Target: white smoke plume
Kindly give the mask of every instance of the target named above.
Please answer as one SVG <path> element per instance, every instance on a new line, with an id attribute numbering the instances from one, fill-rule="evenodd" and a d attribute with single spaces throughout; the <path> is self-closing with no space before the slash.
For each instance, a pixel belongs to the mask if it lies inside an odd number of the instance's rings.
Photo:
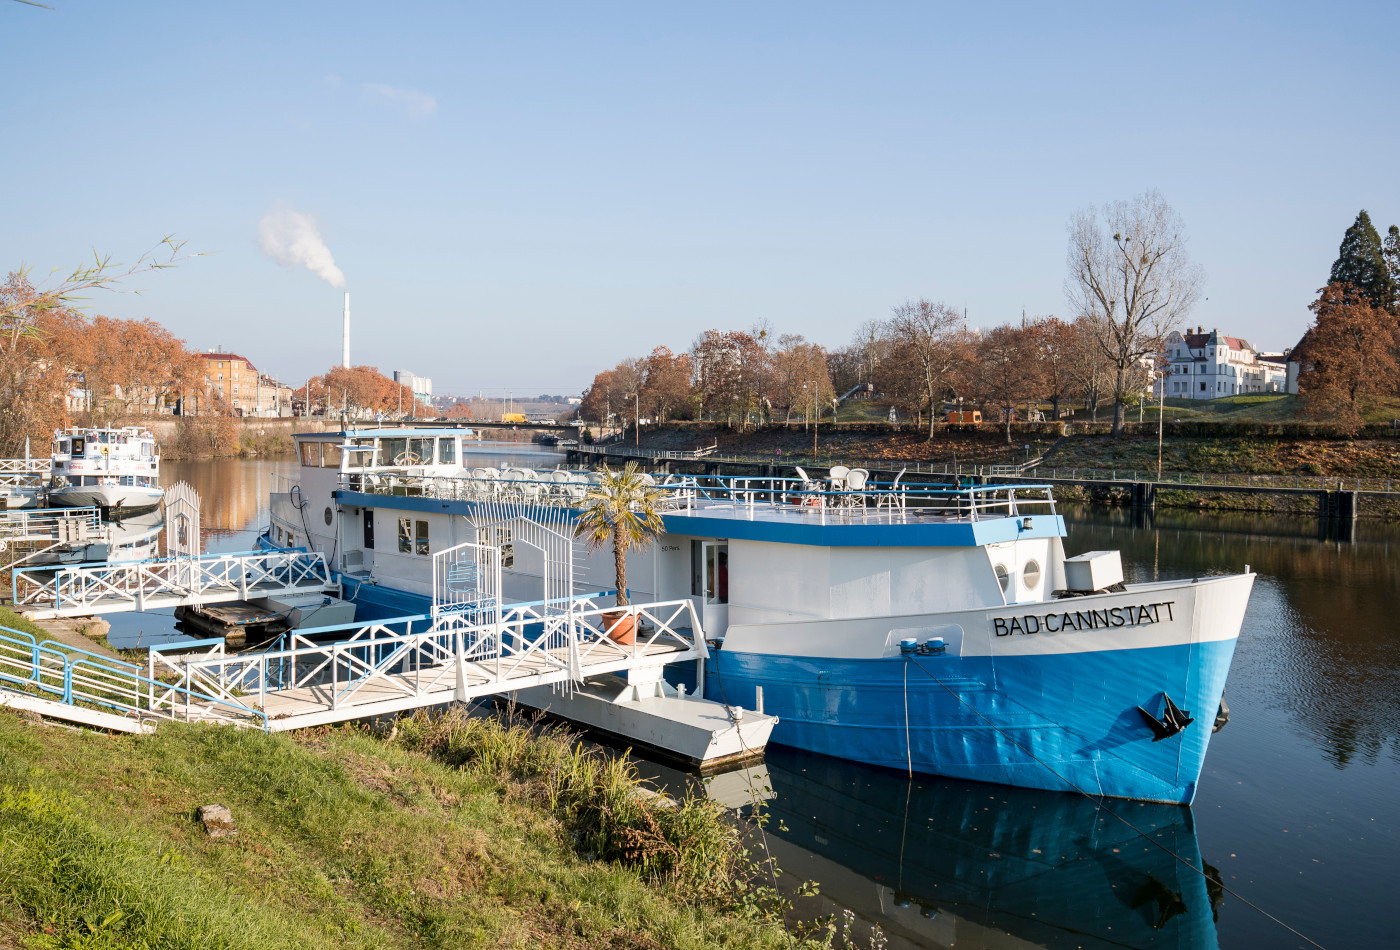
<path id="1" fill-rule="evenodd" d="M 345 288 L 346 279 L 320 235 L 314 220 L 310 216 L 288 209 L 280 209 L 268 213 L 261 221 L 259 227 L 259 243 L 262 251 L 274 261 L 286 267 L 304 266 L 336 288 Z"/>

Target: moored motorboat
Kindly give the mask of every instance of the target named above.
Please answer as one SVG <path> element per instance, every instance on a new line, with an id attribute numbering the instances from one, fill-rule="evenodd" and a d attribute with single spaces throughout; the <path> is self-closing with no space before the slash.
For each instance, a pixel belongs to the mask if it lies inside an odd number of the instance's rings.
<path id="1" fill-rule="evenodd" d="M 140 427 L 117 428 L 78 428 L 56 431 L 54 439 L 49 503 L 56 506 L 91 507 L 137 512 L 153 509 L 159 505 L 165 491 L 159 484 L 159 448 L 151 431 Z"/>

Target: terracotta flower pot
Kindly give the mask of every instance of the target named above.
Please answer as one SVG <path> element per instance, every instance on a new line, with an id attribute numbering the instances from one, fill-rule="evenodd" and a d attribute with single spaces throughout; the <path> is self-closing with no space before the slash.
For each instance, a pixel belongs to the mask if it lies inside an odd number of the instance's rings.
<path id="1" fill-rule="evenodd" d="M 618 610 L 601 613 L 601 619 L 608 637 L 621 645 L 631 645 L 635 642 L 636 630 L 636 617 L 624 611 Z"/>

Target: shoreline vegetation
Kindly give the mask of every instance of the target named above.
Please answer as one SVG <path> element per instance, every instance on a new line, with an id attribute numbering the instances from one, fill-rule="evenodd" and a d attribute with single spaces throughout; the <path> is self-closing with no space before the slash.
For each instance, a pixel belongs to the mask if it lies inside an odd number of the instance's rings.
<path id="1" fill-rule="evenodd" d="M 35 717 L 0 711 L 0 945 L 71 948 L 483 947 L 777 948 L 831 946 L 833 922 L 783 925 L 792 904 L 769 883 L 776 872 L 748 842 L 753 823 L 736 822 L 720 805 L 698 796 L 670 799 L 647 790 L 629 760 L 587 749 L 566 732 L 531 722 L 471 715 L 461 708 L 401 718 L 388 730 L 355 725 L 272 734 L 214 726 L 164 725 L 151 736 L 119 736 L 43 723 Z M 196 816 L 201 805 L 227 805 L 238 831 L 230 837 L 208 836 Z"/>

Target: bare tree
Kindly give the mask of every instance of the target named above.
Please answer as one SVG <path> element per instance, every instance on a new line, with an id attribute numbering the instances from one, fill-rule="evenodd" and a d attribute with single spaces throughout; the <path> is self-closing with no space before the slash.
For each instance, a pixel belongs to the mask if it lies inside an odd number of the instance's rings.
<path id="1" fill-rule="evenodd" d="M 953 388 L 958 371 L 966 364 L 969 351 L 962 315 L 940 302 L 933 303 L 921 298 L 916 302 L 908 301 L 893 308 L 893 314 L 887 325 L 887 332 L 900 350 L 908 366 L 916 376 L 929 412 L 929 440 L 935 437 L 939 401 Z"/>
<path id="2" fill-rule="evenodd" d="M 1185 317 L 1197 299 L 1202 278 L 1187 256 L 1182 220 L 1154 188 L 1130 201 L 1114 201 L 1100 212 L 1092 206 L 1071 218 L 1065 291 L 1072 306 L 1090 321 L 1096 342 L 1115 372 L 1113 435 L 1122 434 L 1126 400 L 1130 396 L 1135 368 L 1143 357 L 1158 353 L 1166 333 Z"/>

